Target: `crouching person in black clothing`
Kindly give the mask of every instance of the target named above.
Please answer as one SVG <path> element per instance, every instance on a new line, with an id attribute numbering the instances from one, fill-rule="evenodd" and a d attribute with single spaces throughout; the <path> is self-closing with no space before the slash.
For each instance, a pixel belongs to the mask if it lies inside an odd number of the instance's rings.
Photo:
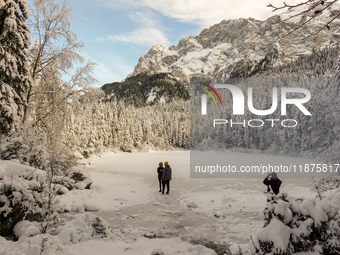
<path id="1" fill-rule="evenodd" d="M 167 163 L 169 162 L 166 162 L 164 163 L 165 167 L 163 171 L 163 185 L 162 194 L 164 194 L 165 185 L 167 185 L 167 190 L 166 194 L 169 194 L 170 188 L 170 182 L 172 174 L 172 171 L 169 164 Z"/>
<path id="2" fill-rule="evenodd" d="M 161 162 L 160 161 L 159 166 L 157 169 L 159 184 L 159 192 L 161 192 L 162 186 L 162 179 L 164 167 L 163 168 L 163 163 Z"/>
<path id="3" fill-rule="evenodd" d="M 282 183 L 282 181 L 277 177 L 277 173 L 273 172 L 273 173 L 267 175 L 263 182 L 267 187 L 267 192 L 273 191 L 276 196 L 279 192 L 280 187 Z M 269 202 L 269 200 L 266 201 Z M 271 177 L 270 179 L 268 178 Z"/>

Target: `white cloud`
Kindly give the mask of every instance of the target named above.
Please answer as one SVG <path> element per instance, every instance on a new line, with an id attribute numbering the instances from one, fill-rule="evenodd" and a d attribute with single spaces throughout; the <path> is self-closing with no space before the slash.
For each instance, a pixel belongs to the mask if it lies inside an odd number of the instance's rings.
<path id="1" fill-rule="evenodd" d="M 159 22 L 157 22 L 157 17 L 153 14 L 150 12 L 143 13 L 138 11 L 134 11 L 136 12 L 130 12 L 128 15 L 129 19 L 135 23 L 143 26 L 154 27 L 159 25 Z"/>
<path id="2" fill-rule="evenodd" d="M 179 21 L 193 24 L 197 24 L 203 27 L 206 27 L 218 23 L 222 20 L 227 19 L 246 18 L 251 17 L 262 20 L 268 18 L 272 13 L 272 8 L 267 7 L 268 3 L 279 6 L 283 6 L 283 0 L 209 0 L 211 1 L 203 0 L 96 0 L 111 8 L 136 8 L 147 7 L 160 12 L 165 16 L 175 19 Z M 286 4 L 294 4 L 300 2 L 297 0 L 289 0 Z"/>
<path id="3" fill-rule="evenodd" d="M 163 15 L 180 20 L 179 21 L 197 24 L 204 26 L 212 25 L 219 22 L 224 19 L 231 19 L 252 17 L 258 19 L 265 19 L 272 14 L 272 8 L 266 7 L 269 2 L 278 6 L 284 5 L 282 0 L 237 0 L 239 1 L 231 0 L 212 0 L 208 1 L 204 0 L 185 0 L 187 1 L 179 0 L 142 0 L 144 4 L 153 9 L 160 11 Z M 291 0 L 287 3 L 292 4 L 299 2 L 296 0 Z"/>
<path id="4" fill-rule="evenodd" d="M 134 22 L 138 27 L 132 31 L 124 34 L 118 35 L 109 35 L 106 39 L 115 42 L 121 42 L 132 43 L 142 45 L 146 45 L 151 46 L 156 44 L 160 44 L 164 46 L 168 46 L 170 44 L 166 36 L 160 28 L 161 27 L 158 23 L 157 20 L 151 12 L 145 13 L 138 12 L 134 12 L 129 14 L 130 20 Z M 99 38 L 102 40 L 105 38 Z"/>
<path id="5" fill-rule="evenodd" d="M 164 46 L 170 45 L 169 44 L 167 37 L 163 34 L 163 32 L 156 28 L 148 27 L 145 28 L 138 28 L 131 32 L 129 32 L 123 35 L 110 35 L 109 34 L 108 39 L 114 42 L 125 42 L 139 44 L 151 45 L 160 44 Z"/>

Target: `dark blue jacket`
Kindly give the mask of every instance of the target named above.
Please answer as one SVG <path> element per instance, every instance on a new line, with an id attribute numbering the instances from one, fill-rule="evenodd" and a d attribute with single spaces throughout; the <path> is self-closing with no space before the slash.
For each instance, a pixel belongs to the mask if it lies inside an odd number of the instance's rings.
<path id="1" fill-rule="evenodd" d="M 270 191 L 270 189 L 271 188 L 273 192 L 277 195 L 279 193 L 279 189 L 281 185 L 282 181 L 280 179 L 276 178 L 271 178 L 269 181 L 268 177 L 266 177 L 263 182 L 266 186 L 268 186 L 268 190 L 266 191 Z M 269 189 L 269 185 L 270 187 Z"/>

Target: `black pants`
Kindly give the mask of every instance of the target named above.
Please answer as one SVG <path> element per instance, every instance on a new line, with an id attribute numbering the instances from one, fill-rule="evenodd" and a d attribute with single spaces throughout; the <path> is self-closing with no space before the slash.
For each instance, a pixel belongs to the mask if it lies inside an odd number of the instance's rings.
<path id="1" fill-rule="evenodd" d="M 167 193 L 169 193 L 170 187 L 170 180 L 164 180 L 163 183 L 163 188 L 162 193 L 164 193 L 165 187 L 166 184 L 167 186 Z"/>
<path id="2" fill-rule="evenodd" d="M 161 192 L 162 188 L 162 176 L 158 176 L 159 184 L 159 189 Z"/>

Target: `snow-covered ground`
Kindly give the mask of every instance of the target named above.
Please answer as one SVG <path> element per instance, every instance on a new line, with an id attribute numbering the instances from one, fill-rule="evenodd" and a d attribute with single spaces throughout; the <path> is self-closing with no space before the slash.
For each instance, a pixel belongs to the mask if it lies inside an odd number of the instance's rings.
<path id="1" fill-rule="evenodd" d="M 225 244 L 231 245 L 231 250 L 237 251 L 239 246 L 247 253 L 250 237 L 256 234 L 263 226 L 261 215 L 266 203 L 265 188 L 261 179 L 196 179 L 190 178 L 189 164 L 190 159 L 188 151 L 156 152 L 108 154 L 92 160 L 91 164 L 86 166 L 85 171 L 94 179 L 90 190 L 73 190 L 60 197 L 63 208 L 71 212 L 63 214 L 61 223 L 57 230 L 58 235 L 40 235 L 32 237 L 21 237 L 18 242 L 13 242 L 0 238 L 0 254 L 80 254 L 84 255 L 93 254 L 124 254 L 128 255 L 139 254 L 217 254 L 213 251 L 203 246 L 192 244 L 201 244 L 211 247 L 215 242 L 221 250 Z M 296 197 L 314 198 L 315 196 L 308 188 L 309 179 L 283 179 L 282 191 Z M 173 171 L 173 176 L 169 195 L 162 195 L 159 190 L 156 170 L 159 162 L 168 161 Z M 89 227 L 90 223 L 96 222 L 98 216 L 100 220 L 100 226 L 110 226 L 111 231 L 103 231 L 94 230 Z M 247 158 L 254 157 L 260 160 L 271 156 L 260 154 L 247 154 Z M 46 242 L 44 251 L 41 247 L 41 242 Z"/>

